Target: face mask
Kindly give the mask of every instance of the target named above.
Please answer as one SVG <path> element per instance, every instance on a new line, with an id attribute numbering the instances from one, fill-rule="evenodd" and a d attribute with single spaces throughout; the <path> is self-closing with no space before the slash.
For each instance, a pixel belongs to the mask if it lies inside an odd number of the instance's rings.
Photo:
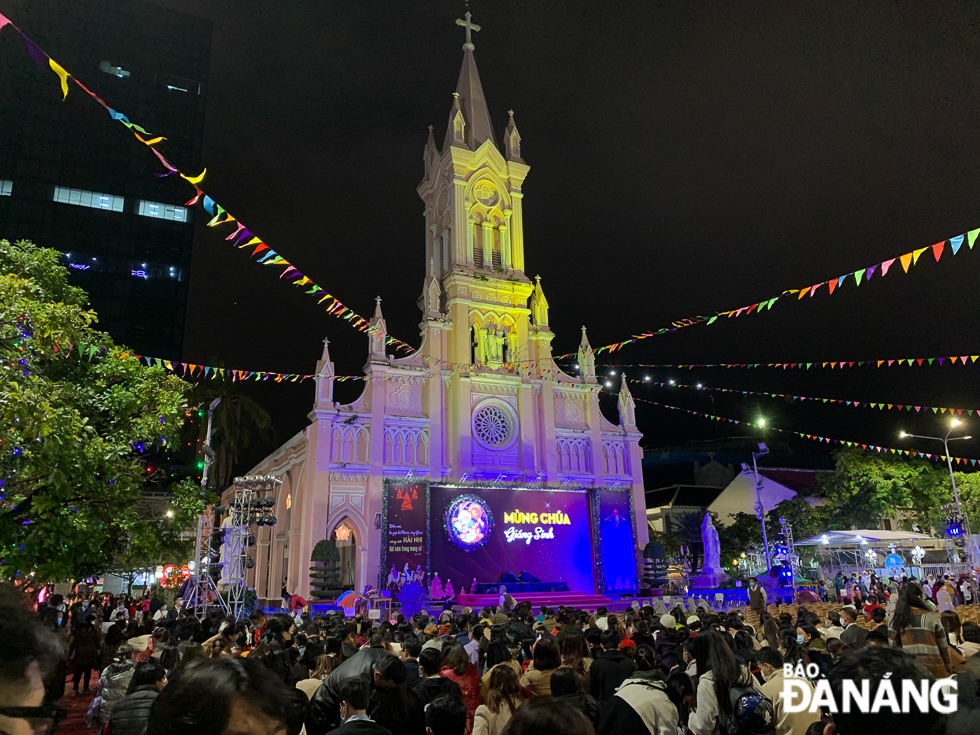
<path id="1" fill-rule="evenodd" d="M 750 585 L 751 588 L 755 588 L 757 586 L 755 582 L 751 582 Z"/>
<path id="2" fill-rule="evenodd" d="M 802 635 L 798 635 L 797 638 L 797 643 L 800 645 L 804 644 L 804 638 Z"/>
<path id="3" fill-rule="evenodd" d="M 769 681 L 773 676 L 775 674 L 775 670 L 771 671 L 767 674 L 763 673 L 763 677 L 765 681 Z"/>

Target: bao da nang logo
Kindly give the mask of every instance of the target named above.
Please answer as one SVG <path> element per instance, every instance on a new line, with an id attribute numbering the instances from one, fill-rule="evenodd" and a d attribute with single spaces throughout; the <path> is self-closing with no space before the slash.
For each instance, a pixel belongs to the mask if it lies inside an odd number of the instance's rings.
<path id="1" fill-rule="evenodd" d="M 493 519 L 491 511 L 483 499 L 473 495 L 463 495 L 454 499 L 447 508 L 445 515 L 445 528 L 450 539 L 458 546 L 466 551 L 472 551 L 482 546 L 488 539 L 493 527 Z"/>
<path id="2" fill-rule="evenodd" d="M 801 665 L 784 664 L 783 688 L 780 693 L 785 711 L 789 713 L 807 712 L 818 716 L 823 708 L 833 714 L 856 712 L 872 713 L 884 712 L 904 714 L 934 712 L 949 715 L 957 709 L 957 681 L 953 679 L 942 679 L 937 681 L 908 679 L 892 679 L 890 672 L 873 682 L 869 679 L 842 680 L 839 694 L 836 698 L 828 679 L 817 679 L 812 682 L 812 689 L 803 676 L 814 678 L 820 673 L 818 665 L 811 663 L 805 668 Z"/>

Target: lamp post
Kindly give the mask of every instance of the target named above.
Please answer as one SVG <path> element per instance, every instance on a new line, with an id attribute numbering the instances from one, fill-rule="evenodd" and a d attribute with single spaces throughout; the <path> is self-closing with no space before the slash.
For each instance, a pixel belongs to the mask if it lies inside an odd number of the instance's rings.
<path id="1" fill-rule="evenodd" d="M 954 499 L 954 504 L 957 516 L 963 528 L 965 539 L 966 555 L 970 568 L 969 572 L 971 579 L 974 575 L 977 561 L 974 556 L 974 541 L 967 517 L 963 512 L 956 485 L 948 443 L 951 441 L 972 439 L 969 435 L 965 436 L 951 437 L 952 431 L 963 423 L 957 418 L 951 418 L 950 427 L 945 437 L 934 437 L 910 434 L 903 431 L 900 432 L 900 438 L 915 438 L 939 441 L 943 443 Z"/>
<path id="2" fill-rule="evenodd" d="M 757 465 L 757 458 L 768 454 L 768 447 L 764 442 L 760 442 L 758 445 L 759 452 L 752 452 L 753 464 L 753 470 L 755 479 L 757 499 L 756 507 L 757 515 L 761 522 L 763 545 L 765 556 L 767 574 L 771 571 L 770 555 L 768 546 L 764 508 L 761 496 L 761 483 L 758 472 Z"/>

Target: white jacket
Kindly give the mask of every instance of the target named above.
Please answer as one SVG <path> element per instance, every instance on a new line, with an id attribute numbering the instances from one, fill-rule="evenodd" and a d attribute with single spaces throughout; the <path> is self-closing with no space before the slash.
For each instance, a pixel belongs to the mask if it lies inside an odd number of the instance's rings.
<path id="1" fill-rule="evenodd" d="M 719 720 L 721 716 L 721 710 L 715 694 L 715 683 L 712 671 L 700 676 L 697 689 L 697 709 L 691 712 L 687 728 L 695 735 L 719 735 L 721 731 Z M 743 686 L 757 686 L 757 681 L 746 668 L 742 667 L 742 678 L 738 683 Z"/>
<path id="2" fill-rule="evenodd" d="M 804 735 L 810 724 L 820 719 L 819 714 L 807 712 L 789 713 L 785 712 L 785 704 L 781 695 L 784 687 L 784 674 L 782 669 L 777 669 L 770 678 L 764 683 L 760 689 L 773 703 L 776 722 L 776 735 Z M 813 686 L 808 680 L 797 677 L 791 677 L 806 683 L 810 690 L 810 696 L 811 702 L 815 691 Z"/>

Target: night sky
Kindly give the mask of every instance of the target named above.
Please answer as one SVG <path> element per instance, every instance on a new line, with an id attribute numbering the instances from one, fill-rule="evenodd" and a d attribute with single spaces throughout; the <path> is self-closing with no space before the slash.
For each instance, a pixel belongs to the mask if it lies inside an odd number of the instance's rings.
<path id="1" fill-rule="evenodd" d="M 498 137 L 513 107 L 530 173 L 524 187 L 527 274 L 541 274 L 551 308 L 555 355 L 575 350 L 583 323 L 594 347 L 667 325 L 674 319 L 735 308 L 861 268 L 980 226 L 980 38 L 977 7 L 966 3 L 505 2 L 472 2 L 477 61 Z M 422 153 L 429 124 L 442 141 L 461 60 L 463 3 L 444 0 L 243 2 L 239 0 L 157 0 L 157 4 L 214 20 L 205 148 L 209 193 L 311 278 L 367 317 L 380 293 L 391 334 L 417 345 L 424 260 L 423 206 L 414 189 L 423 175 Z M 907 277 L 896 263 L 888 277 L 798 302 L 784 298 L 771 312 L 687 329 L 629 346 L 600 363 L 759 362 L 854 360 L 979 353 L 977 290 L 980 256 L 965 248 L 937 265 L 927 253 Z M 368 340 L 285 283 L 199 224 L 192 269 L 184 360 L 245 369 L 311 373 L 326 335 L 340 373 L 360 374 Z M 682 371 L 627 369 L 630 376 L 878 402 L 978 408 L 977 366 L 856 368 L 846 371 L 708 370 Z M 945 419 L 888 412 L 717 396 L 717 413 L 749 421 L 761 414 L 777 427 L 897 447 L 897 430 L 935 434 Z M 658 447 L 741 433 L 738 428 L 640 405 L 637 411 L 646 446 Z M 280 442 L 305 426 L 314 388 L 308 384 L 248 387 L 272 413 Z M 633 395 L 709 411 L 708 395 L 637 387 Z M 963 456 L 980 457 L 980 437 L 959 447 Z M 796 452 L 825 452 L 812 442 L 798 441 Z M 348 401 L 358 389 L 339 385 L 338 397 Z"/>

